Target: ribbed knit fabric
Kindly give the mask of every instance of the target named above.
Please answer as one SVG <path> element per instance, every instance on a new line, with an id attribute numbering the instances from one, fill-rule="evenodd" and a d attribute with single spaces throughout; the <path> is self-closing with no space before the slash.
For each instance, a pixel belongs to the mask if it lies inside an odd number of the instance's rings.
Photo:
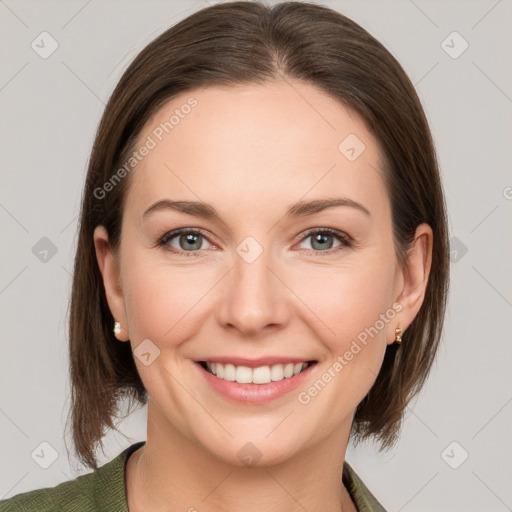
<path id="1" fill-rule="evenodd" d="M 345 461 L 344 463 L 342 476 L 343 482 L 357 508 L 358 512 L 387 512 L 372 494 L 349 464 Z"/>
<path id="2" fill-rule="evenodd" d="M 125 472 L 126 462 L 131 454 L 146 442 L 142 441 L 129 446 L 114 459 L 92 472 L 62 483 L 54 487 L 39 489 L 18 494 L 11 498 L 0 501 L 0 512 L 129 512 L 126 499 L 125 480 Z M 343 481 L 357 508 L 358 512 L 386 512 L 346 461 L 343 468 Z"/>

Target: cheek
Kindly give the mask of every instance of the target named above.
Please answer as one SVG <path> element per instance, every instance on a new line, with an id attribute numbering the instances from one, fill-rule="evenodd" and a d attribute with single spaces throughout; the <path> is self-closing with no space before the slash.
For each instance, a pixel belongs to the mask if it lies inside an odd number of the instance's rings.
<path id="1" fill-rule="evenodd" d="M 180 265 L 165 263 L 165 257 L 133 252 L 125 261 L 127 271 L 123 281 L 123 290 L 129 323 L 130 337 L 137 343 L 148 337 L 158 345 L 167 344 L 177 344 L 188 335 L 193 325 L 197 328 L 197 316 L 201 310 L 203 301 L 208 300 L 208 293 L 216 281 L 210 270 L 191 265 Z"/>
<path id="2" fill-rule="evenodd" d="M 325 422 L 323 427 L 327 432 L 336 418 L 344 417 L 354 411 L 373 385 L 381 367 L 389 336 L 389 331 L 394 329 L 396 311 L 392 306 L 392 290 L 393 268 L 384 264 L 380 266 L 368 265 L 344 267 L 320 276 L 319 273 L 303 282 L 301 290 L 303 301 L 315 315 L 316 335 L 321 341 L 327 355 L 315 380 L 310 387 L 302 389 L 298 397 L 298 402 L 305 405 L 314 403 L 318 411 L 329 410 L 331 415 Z"/>
<path id="3" fill-rule="evenodd" d="M 375 347 L 386 341 L 390 329 L 395 328 L 392 319 L 395 315 L 392 305 L 392 294 L 394 279 L 394 262 L 392 258 L 368 253 L 364 257 L 360 255 L 347 259 L 343 264 L 330 268 L 325 267 L 317 268 L 313 265 L 307 270 L 303 269 L 300 279 L 295 278 L 297 294 L 310 312 L 310 316 L 318 327 L 318 335 L 322 331 L 321 339 L 329 349 L 333 356 L 343 353 L 349 348 L 353 340 L 358 339 L 364 344 L 364 340 L 374 340 Z M 376 356 L 380 357 L 383 348 L 376 347 Z"/>

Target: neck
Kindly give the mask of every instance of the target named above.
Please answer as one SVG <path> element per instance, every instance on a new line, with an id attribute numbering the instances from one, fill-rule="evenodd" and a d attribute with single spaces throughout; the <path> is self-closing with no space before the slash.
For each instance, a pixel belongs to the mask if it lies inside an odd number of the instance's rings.
<path id="1" fill-rule="evenodd" d="M 273 465 L 248 467 L 221 460 L 165 422 L 161 422 L 158 409 L 150 399 L 148 407 L 148 427 L 146 444 L 133 453 L 128 461 L 126 469 L 126 484 L 129 512 L 176 510 L 192 512 L 232 512 L 236 511 L 253 512 L 264 510 L 270 512 L 291 512 L 309 510 L 321 510 L 327 512 L 349 512 L 357 510 L 342 482 L 343 464 L 350 431 L 350 425 L 344 427 L 318 445 L 308 447 L 285 461 Z"/>

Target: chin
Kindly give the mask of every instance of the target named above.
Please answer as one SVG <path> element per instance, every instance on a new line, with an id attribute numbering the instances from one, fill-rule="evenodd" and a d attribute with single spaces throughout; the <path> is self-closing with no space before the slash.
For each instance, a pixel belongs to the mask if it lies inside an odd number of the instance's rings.
<path id="1" fill-rule="evenodd" d="M 281 464 L 291 459 L 298 454 L 298 440 L 287 435 L 287 440 L 277 437 L 271 440 L 260 435 L 248 435 L 231 439 L 223 444 L 223 449 L 219 451 L 218 446 L 210 448 L 206 447 L 214 457 L 230 465 L 249 468 L 259 468 Z"/>

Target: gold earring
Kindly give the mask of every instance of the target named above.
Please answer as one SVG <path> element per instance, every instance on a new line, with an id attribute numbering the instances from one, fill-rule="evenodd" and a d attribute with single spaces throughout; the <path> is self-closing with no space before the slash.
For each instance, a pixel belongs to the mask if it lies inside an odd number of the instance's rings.
<path id="1" fill-rule="evenodd" d="M 398 326 L 395 330 L 395 336 L 396 334 L 395 341 L 398 345 L 401 345 L 402 341 L 402 336 L 403 332 Z"/>

